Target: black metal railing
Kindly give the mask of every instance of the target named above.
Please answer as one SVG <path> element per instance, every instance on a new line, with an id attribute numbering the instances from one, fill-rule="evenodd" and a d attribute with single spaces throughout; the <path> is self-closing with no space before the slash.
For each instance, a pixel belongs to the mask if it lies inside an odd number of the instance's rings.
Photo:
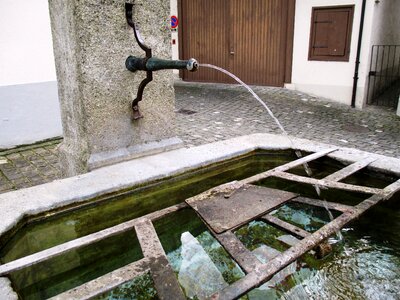
<path id="1" fill-rule="evenodd" d="M 400 45 L 374 45 L 372 48 L 370 70 L 368 80 L 368 96 L 367 103 L 374 105 L 392 107 L 396 107 L 398 102 L 400 90 Z"/>

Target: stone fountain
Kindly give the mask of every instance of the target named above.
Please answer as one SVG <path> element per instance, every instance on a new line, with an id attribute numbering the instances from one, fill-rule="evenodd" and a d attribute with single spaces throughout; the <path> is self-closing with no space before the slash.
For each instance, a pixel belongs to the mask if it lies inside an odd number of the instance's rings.
<path id="1" fill-rule="evenodd" d="M 27 221 L 38 216 L 45 217 L 92 203 L 97 199 L 139 187 L 147 183 L 159 181 L 252 153 L 257 150 L 274 150 L 291 149 L 294 145 L 284 136 L 256 134 L 192 148 L 180 148 L 182 143 L 175 133 L 174 92 L 172 70 L 163 70 L 157 73 L 144 91 L 140 107 L 143 118 L 132 118 L 132 103 L 136 98 L 140 85 L 146 77 L 146 72 L 132 72 L 125 65 L 126 57 L 143 57 L 143 51 L 126 19 L 126 3 L 134 5 L 133 18 L 140 21 L 139 26 L 148 46 L 153 50 L 155 56 L 167 60 L 171 57 L 170 34 L 168 26 L 169 0 L 101 0 L 49 0 L 64 133 L 64 140 L 60 148 L 61 161 L 64 175 L 72 177 L 39 186 L 0 195 L 0 237 L 9 236 Z M 297 139 L 293 139 L 299 150 L 320 153 L 312 159 L 328 155 L 337 160 L 353 166 L 344 171 L 346 176 L 366 166 L 378 171 L 400 176 L 400 161 L 354 149 L 336 148 L 320 143 Z M 168 274 L 168 263 L 154 231 L 151 218 L 140 217 L 129 225 L 137 231 L 144 258 L 149 265 L 160 293 L 181 292 L 178 285 L 173 285 L 174 273 Z M 286 169 L 279 167 L 263 176 L 280 176 L 287 179 L 337 188 L 366 190 L 374 195 L 376 203 L 400 189 L 400 180 L 382 190 L 348 185 L 338 182 L 344 175 L 338 172 L 328 180 L 306 179 L 284 172 L 293 167 L 293 163 L 288 163 Z M 245 259 L 242 263 L 248 275 L 238 282 L 242 286 L 228 286 L 220 298 L 235 299 L 249 289 L 261 284 L 278 271 L 283 264 L 271 264 L 275 269 L 257 262 L 256 270 Z M 371 201 L 360 207 L 352 208 L 346 207 L 344 216 L 321 235 L 306 236 L 302 245 L 297 246 L 296 255 L 282 257 L 286 265 L 332 234 L 341 226 L 373 205 Z M 23 262 L 16 260 L 0 267 L 0 299 L 18 299 L 5 275 L 40 261 L 34 256 Z M 129 280 L 109 273 L 101 278 L 107 283 L 92 288 L 111 288 L 111 280 Z M 78 239 L 67 242 L 70 249 L 80 247 L 90 239 L 96 239 L 95 233 L 81 239 L 81 244 L 73 245 Z M 62 253 L 65 245 L 48 249 L 47 258 Z M 56 296 L 60 299 L 71 299 L 72 290 Z M 240 188 L 261 178 L 256 176 L 243 181 Z M 169 288 L 162 280 L 165 273 L 171 280 Z M 189 203 L 174 205 L 170 211 L 180 209 Z M 310 160 L 305 159 L 296 161 L 298 166 Z M 85 285 L 78 294 L 88 292 Z M 226 202 L 233 192 L 227 196 L 220 197 Z M 102 238 L 114 232 L 103 232 Z M 161 258 L 161 264 L 151 264 Z M 202 200 L 204 194 L 193 199 Z M 303 244 L 311 240 L 309 246 Z M 114 282 L 116 287 L 122 282 Z"/>
<path id="2" fill-rule="evenodd" d="M 133 19 L 139 20 L 141 34 L 146 38 L 146 43 L 153 51 L 154 55 L 166 59 L 171 58 L 170 31 L 168 21 L 170 8 L 168 0 L 155 0 L 150 2 L 145 0 L 109 0 L 99 1 L 93 0 L 77 1 L 49 0 L 60 102 L 61 106 L 64 140 L 60 148 L 61 163 L 64 176 L 77 175 L 102 166 L 148 154 L 170 150 L 181 146 L 181 141 L 175 134 L 174 92 L 172 70 L 158 72 L 153 81 L 146 87 L 143 97 L 148 100 L 141 103 L 141 111 L 145 117 L 132 122 L 130 105 L 135 98 L 139 86 L 146 74 L 142 72 L 133 73 L 125 68 L 125 59 L 129 56 L 143 56 L 143 51 L 136 42 L 134 34 L 126 19 L 125 3 L 134 3 Z"/>

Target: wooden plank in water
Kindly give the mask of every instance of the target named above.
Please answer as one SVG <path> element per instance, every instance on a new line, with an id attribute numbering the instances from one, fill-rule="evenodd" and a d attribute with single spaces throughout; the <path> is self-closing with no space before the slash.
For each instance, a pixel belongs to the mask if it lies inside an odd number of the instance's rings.
<path id="1" fill-rule="evenodd" d="M 360 170 L 364 168 L 373 162 L 377 160 L 377 158 L 369 157 L 349 165 L 342 169 L 324 178 L 323 179 L 323 180 L 328 181 L 340 181 L 346 178 Z"/>
<path id="2" fill-rule="evenodd" d="M 304 197 L 296 197 L 291 200 L 291 202 L 295 202 L 309 205 L 314 206 L 322 207 L 323 208 L 327 208 L 330 210 L 334 210 L 342 212 L 346 212 L 354 210 L 354 207 L 338 203 L 325 201 L 321 200 L 308 198 Z"/>
<path id="3" fill-rule="evenodd" d="M 268 281 L 275 274 L 329 237 L 334 234 L 348 223 L 357 218 L 369 209 L 380 202 L 388 199 L 396 192 L 400 190 L 400 179 L 394 183 L 386 187 L 380 194 L 376 194 L 363 201 L 354 207 L 354 211 L 349 211 L 344 213 L 309 236 L 305 238 L 295 245 L 276 257 L 239 280 L 222 290 L 212 295 L 211 299 L 226 300 L 236 299 L 245 294 L 252 289 Z"/>
<path id="4" fill-rule="evenodd" d="M 228 231 L 221 234 L 216 234 L 215 236 L 219 242 L 238 264 L 246 273 L 250 273 L 252 271 L 257 267 L 261 265 L 261 262 L 257 259 L 255 255 L 253 255 L 231 231 Z"/>
<path id="5" fill-rule="evenodd" d="M 275 173 L 273 172 L 281 172 L 286 171 L 295 167 L 302 165 L 311 161 L 317 159 L 337 150 L 339 148 L 331 148 L 329 149 L 328 149 L 311 154 L 296 160 L 267 171 L 250 177 L 243 180 L 241 181 L 244 183 L 248 184 L 256 182 L 266 178 L 269 177 Z"/>
<path id="6" fill-rule="evenodd" d="M 33 265 L 63 254 L 69 251 L 97 242 L 101 240 L 133 229 L 134 227 L 141 218 L 137 218 L 105 229 L 88 235 L 53 247 L 24 257 L 2 265 L 0 265 L 0 276 L 6 275 L 10 273 Z M 181 203 L 156 212 L 151 213 L 145 216 L 146 217 L 153 220 L 169 214 L 187 207 L 187 203 Z"/>
<path id="7" fill-rule="evenodd" d="M 233 184 L 233 188 L 227 193 L 229 185 L 225 185 L 208 191 L 204 193 L 186 200 L 191 207 L 196 210 L 205 222 L 211 227 L 214 232 L 219 233 L 235 228 L 251 221 L 293 198 L 297 196 L 296 194 L 269 188 L 251 185 L 240 185 L 237 187 Z"/>
<path id="8" fill-rule="evenodd" d="M 183 293 L 177 280 L 174 271 L 170 265 L 151 221 L 144 219 L 137 224 L 135 226 L 136 233 L 144 256 L 149 259 L 150 263 L 149 264 L 152 276 L 157 292 L 158 298 L 161 300 L 177 299 L 178 300 L 185 300 L 186 298 Z"/>
<path id="9" fill-rule="evenodd" d="M 284 230 L 291 234 L 301 238 L 309 237 L 308 236 L 312 234 L 298 227 L 284 221 L 276 217 L 266 214 L 268 215 L 264 215 L 261 219 Z"/>
<path id="10" fill-rule="evenodd" d="M 354 185 L 338 182 L 332 181 L 320 180 L 313 178 L 301 176 L 284 172 L 273 172 L 272 176 L 292 181 L 325 187 L 344 190 L 369 194 L 377 194 L 381 192 L 381 189 L 362 186 Z"/>
<path id="11" fill-rule="evenodd" d="M 83 300 L 90 299 L 110 291 L 118 286 L 127 282 L 133 279 L 150 271 L 149 266 L 149 261 L 146 257 L 138 261 L 127 265 L 79 286 L 55 296 L 49 299 L 54 300 L 71 300 L 69 299 L 78 300 Z"/>

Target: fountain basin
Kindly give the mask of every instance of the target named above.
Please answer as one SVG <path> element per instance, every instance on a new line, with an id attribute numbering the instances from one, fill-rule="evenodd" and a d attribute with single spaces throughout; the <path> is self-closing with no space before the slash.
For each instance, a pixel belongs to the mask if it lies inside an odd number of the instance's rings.
<path id="1" fill-rule="evenodd" d="M 290 144 L 286 137 L 277 135 L 263 134 L 255 134 L 229 140 L 187 149 L 181 149 L 141 158 L 92 171 L 86 174 L 61 180 L 27 189 L 0 195 L 0 235 L 4 238 L 10 235 L 27 220 L 40 216 L 41 218 L 50 216 L 61 211 L 74 208 L 97 200 L 105 195 L 109 196 L 154 182 L 175 176 L 250 153 L 257 150 L 281 150 L 290 149 Z M 345 163 L 350 163 L 368 157 L 378 158 L 369 166 L 374 170 L 400 177 L 400 160 L 364 152 L 355 149 L 341 148 L 328 156 Z M 317 152 L 330 146 L 306 140 L 294 139 L 297 149 L 308 152 Z M 8 280 L 3 278 L 1 282 L 0 293 L 5 300 L 16 296 L 10 288 Z"/>

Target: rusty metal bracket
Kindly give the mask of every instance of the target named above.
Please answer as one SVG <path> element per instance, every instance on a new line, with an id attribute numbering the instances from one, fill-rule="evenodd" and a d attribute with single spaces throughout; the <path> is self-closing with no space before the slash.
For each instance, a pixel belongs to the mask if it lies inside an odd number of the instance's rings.
<path id="1" fill-rule="evenodd" d="M 142 50 L 144 50 L 146 55 L 145 60 L 147 60 L 152 57 L 152 51 L 149 47 L 145 45 L 143 40 L 141 37 L 139 30 L 137 26 L 133 20 L 133 4 L 129 3 L 125 3 L 126 18 L 129 25 L 133 30 L 135 38 L 138 44 Z M 146 78 L 142 80 L 138 88 L 137 97 L 133 100 L 131 105 L 133 112 L 132 119 L 136 120 L 144 117 L 140 112 L 138 103 L 142 100 L 143 94 L 144 89 L 148 83 L 149 83 L 153 80 L 153 76 L 152 71 L 146 71 Z"/>
<path id="2" fill-rule="evenodd" d="M 141 71 L 146 71 L 146 77 L 140 84 L 138 90 L 136 99 L 132 101 L 133 117 L 134 120 L 142 118 L 144 116 L 140 113 L 138 104 L 142 99 L 144 89 L 148 83 L 153 80 L 153 76 L 152 72 L 154 71 L 170 69 L 185 69 L 192 72 L 196 71 L 198 68 L 198 62 L 192 58 L 188 60 L 169 60 L 157 58 L 152 56 L 152 50 L 147 46 L 144 43 L 137 26 L 133 20 L 133 4 L 125 3 L 126 16 L 129 26 L 133 28 L 135 38 L 141 49 L 145 51 L 145 58 L 141 57 L 129 56 L 126 60 L 125 64 L 127 69 L 132 72 Z"/>

